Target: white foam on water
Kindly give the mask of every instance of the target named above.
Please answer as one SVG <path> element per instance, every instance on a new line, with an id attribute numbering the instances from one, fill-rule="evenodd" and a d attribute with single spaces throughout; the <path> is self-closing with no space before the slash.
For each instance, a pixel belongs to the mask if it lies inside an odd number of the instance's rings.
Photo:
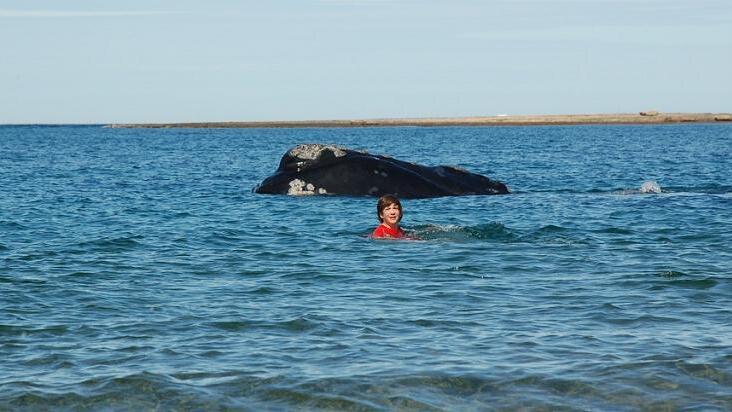
<path id="1" fill-rule="evenodd" d="M 660 193 L 663 191 L 662 190 L 659 184 L 654 180 L 644 181 L 640 188 L 640 193 Z"/>

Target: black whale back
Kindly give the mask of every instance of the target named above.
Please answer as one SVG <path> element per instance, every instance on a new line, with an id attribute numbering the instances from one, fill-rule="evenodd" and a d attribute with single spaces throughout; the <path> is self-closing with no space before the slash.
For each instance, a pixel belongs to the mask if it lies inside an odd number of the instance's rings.
<path id="1" fill-rule="evenodd" d="M 404 198 L 421 198 L 445 196 L 506 194 L 508 190 L 505 184 L 475 173 L 449 166 L 424 166 L 380 155 L 374 155 L 333 145 L 316 144 L 298 145 L 291 149 L 282 157 L 277 171 L 254 189 L 256 193 L 272 194 L 376 196 L 391 194 Z"/>

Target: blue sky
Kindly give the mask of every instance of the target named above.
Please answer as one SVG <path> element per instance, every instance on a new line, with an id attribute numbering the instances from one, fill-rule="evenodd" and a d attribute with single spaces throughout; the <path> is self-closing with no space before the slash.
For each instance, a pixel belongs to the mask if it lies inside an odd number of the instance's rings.
<path id="1" fill-rule="evenodd" d="M 729 73 L 732 66 L 732 1 L 728 0 L 444 0 L 357 0 L 187 1 L 68 1 L 0 0 L 0 123 L 85 123 L 436 117 L 511 114 L 616 113 L 655 109 L 667 112 L 732 112 L 732 86 Z"/>

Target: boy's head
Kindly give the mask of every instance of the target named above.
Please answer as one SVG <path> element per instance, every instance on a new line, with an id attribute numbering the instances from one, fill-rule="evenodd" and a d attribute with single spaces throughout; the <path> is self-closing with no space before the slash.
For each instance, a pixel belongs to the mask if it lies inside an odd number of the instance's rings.
<path id="1" fill-rule="evenodd" d="M 397 221 L 398 222 L 402 219 L 403 213 L 402 206 L 398 198 L 392 195 L 385 195 L 380 197 L 377 203 L 377 216 L 380 222 L 384 223 L 382 217 L 384 209 L 391 205 L 395 205 L 399 210 L 399 217 Z"/>

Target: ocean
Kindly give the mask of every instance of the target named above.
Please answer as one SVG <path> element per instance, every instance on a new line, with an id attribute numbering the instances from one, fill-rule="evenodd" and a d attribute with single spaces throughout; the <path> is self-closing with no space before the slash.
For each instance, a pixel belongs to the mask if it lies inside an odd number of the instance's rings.
<path id="1" fill-rule="evenodd" d="M 353 410 L 357 411 L 402 410 L 732 410 L 732 124 L 679 124 L 646 126 L 603 125 L 587 126 L 232 129 L 116 129 L 97 126 L 0 126 L 0 410 Z M 507 183 L 511 195 L 404 199 L 404 225 L 419 241 L 376 241 L 367 237 L 377 224 L 375 198 L 361 197 L 258 195 L 251 190 L 275 170 L 283 153 L 300 143 L 330 143 L 428 165 L 454 165 Z M 641 194 L 640 186 L 655 180 L 663 192 Z"/>

